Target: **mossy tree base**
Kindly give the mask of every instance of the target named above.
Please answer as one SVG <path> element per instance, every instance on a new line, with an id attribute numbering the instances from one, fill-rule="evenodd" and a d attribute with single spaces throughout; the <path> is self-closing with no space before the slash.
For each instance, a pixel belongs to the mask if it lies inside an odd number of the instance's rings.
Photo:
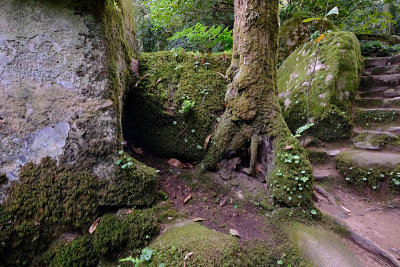
<path id="1" fill-rule="evenodd" d="M 278 201 L 289 205 L 310 204 L 312 190 L 311 185 L 313 180 L 311 167 L 304 150 L 300 148 L 297 141 L 293 138 L 282 117 L 280 108 L 276 96 L 276 71 L 278 32 L 278 1 L 274 0 L 266 1 L 249 1 L 245 4 L 241 1 L 235 0 L 235 9 L 234 46 L 231 65 L 227 72 L 227 76 L 231 82 L 225 97 L 226 110 L 212 138 L 212 145 L 202 163 L 201 168 L 213 169 L 226 153 L 243 149 L 250 143 L 251 158 L 249 168 L 244 171 L 251 174 L 258 159 L 262 164 L 263 174 L 269 176 L 268 180 L 271 184 L 270 188 L 273 195 Z M 291 146 L 290 151 L 285 151 L 285 146 Z M 286 154 L 294 161 L 285 159 Z M 301 177 L 308 177 L 303 179 L 304 184 L 300 182 Z M 300 188 L 303 193 L 295 194 Z M 293 163 L 289 168 L 288 163 Z M 295 181 L 296 176 L 299 181 Z"/>

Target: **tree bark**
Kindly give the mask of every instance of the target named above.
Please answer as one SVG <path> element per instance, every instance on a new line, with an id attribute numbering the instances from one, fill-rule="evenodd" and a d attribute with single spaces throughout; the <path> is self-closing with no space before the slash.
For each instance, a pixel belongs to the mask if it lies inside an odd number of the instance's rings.
<path id="1" fill-rule="evenodd" d="M 262 172 L 270 183 L 270 190 L 277 200 L 291 206 L 311 203 L 312 188 L 312 170 L 306 153 L 290 132 L 281 114 L 281 110 L 277 98 L 277 56 L 279 25 L 279 0 L 235 0 L 234 44 L 231 65 L 227 72 L 227 76 L 231 82 L 228 86 L 225 98 L 226 110 L 213 136 L 212 145 L 200 166 L 204 169 L 214 169 L 218 162 L 233 151 L 250 148 L 251 155 L 250 166 L 243 171 L 251 175 L 257 162 L 262 163 Z M 303 191 L 294 199 L 285 188 L 294 188 L 289 192 L 296 191 L 297 185 Z M 304 180 L 304 186 L 301 187 L 298 181 L 300 176 L 308 176 Z"/>

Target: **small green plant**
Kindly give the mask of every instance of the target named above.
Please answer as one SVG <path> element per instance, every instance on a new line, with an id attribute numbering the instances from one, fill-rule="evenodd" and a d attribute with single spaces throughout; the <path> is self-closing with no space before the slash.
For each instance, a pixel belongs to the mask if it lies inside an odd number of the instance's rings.
<path id="1" fill-rule="evenodd" d="M 131 157 L 126 153 L 122 150 L 120 150 L 119 153 L 121 156 L 121 158 L 116 161 L 115 164 L 121 166 L 121 169 L 129 169 L 134 165 L 133 160 L 133 158 Z"/>
<path id="2" fill-rule="evenodd" d="M 204 25 L 198 22 L 195 26 L 183 29 L 183 30 L 174 34 L 169 40 L 172 41 L 180 39 L 186 39 L 190 44 L 194 44 L 198 50 L 203 53 L 211 52 L 213 47 L 220 45 L 224 46 L 224 50 L 232 49 L 233 43 L 232 30 L 229 30 L 229 28 L 222 29 L 222 26 L 215 26 L 209 27 Z"/>
<path id="3" fill-rule="evenodd" d="M 133 258 L 132 256 L 129 256 L 125 258 L 118 260 L 121 262 L 131 262 L 136 265 L 135 266 L 135 267 L 139 267 L 141 263 L 149 262 L 152 256 L 153 251 L 147 247 L 142 250 L 140 257 Z M 158 266 L 162 266 L 164 264 L 161 264 Z"/>
<path id="4" fill-rule="evenodd" d="M 182 104 L 180 109 L 179 112 L 184 114 L 185 113 L 186 113 L 193 109 L 194 105 L 195 105 L 195 101 L 187 99 L 185 99 Z"/>
<path id="5" fill-rule="evenodd" d="M 294 137 L 297 138 L 301 137 L 301 134 L 313 126 L 314 126 L 314 123 L 308 123 L 300 127 L 296 130 L 296 133 Z"/>

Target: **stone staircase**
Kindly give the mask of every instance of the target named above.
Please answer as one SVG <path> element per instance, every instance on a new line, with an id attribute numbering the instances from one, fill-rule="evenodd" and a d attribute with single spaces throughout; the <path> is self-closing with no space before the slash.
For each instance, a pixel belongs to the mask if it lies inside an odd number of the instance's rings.
<path id="1" fill-rule="evenodd" d="M 398 228 L 400 221 L 400 187 L 400 161 L 400 55 L 397 56 L 365 59 L 365 68 L 357 94 L 353 111 L 353 118 L 354 126 L 352 139 L 334 144 L 324 144 L 309 149 L 311 158 L 324 159 L 313 162 L 316 181 L 316 194 L 320 195 L 316 204 L 323 212 L 332 216 L 349 230 L 354 241 L 368 250 L 383 257 L 389 265 L 400 266 L 400 232 Z M 328 190 L 320 188 L 328 178 L 332 181 Z M 396 204 L 387 204 L 393 200 Z"/>

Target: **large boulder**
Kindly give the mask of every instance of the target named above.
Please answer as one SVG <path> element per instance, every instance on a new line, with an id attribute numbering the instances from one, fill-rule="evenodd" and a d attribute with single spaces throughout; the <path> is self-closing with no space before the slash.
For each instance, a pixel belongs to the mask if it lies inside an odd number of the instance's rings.
<path id="1" fill-rule="evenodd" d="M 279 34 L 279 59 L 282 61 L 286 59 L 290 54 L 294 52 L 296 48 L 310 41 L 310 36 L 316 31 L 338 31 L 339 29 L 334 25 L 332 21 L 328 20 L 313 20 L 304 22 L 304 20 L 311 18 L 308 14 L 299 12 L 297 13 L 293 13 L 290 18 L 289 18 L 282 23 Z"/>
<path id="2" fill-rule="evenodd" d="M 139 170 L 139 174 L 128 175 L 115 165 L 121 145 L 122 137 L 121 123 L 122 101 L 126 86 L 129 81 L 131 61 L 135 58 L 135 35 L 132 4 L 129 0 L 111 1 L 48 1 L 37 1 L 3 0 L 0 4 L 0 175 L 5 174 L 9 181 L 17 181 L 21 167 L 30 162 L 39 164 L 44 157 L 54 158 L 60 166 L 67 165 L 78 170 L 88 171 L 93 175 L 110 182 L 107 186 L 113 194 L 102 200 L 105 205 L 146 204 L 152 199 L 151 194 L 139 194 L 148 191 L 144 186 L 154 186 L 156 175 L 154 170 L 147 169 L 135 161 L 135 169 Z M 130 184 L 135 183 L 140 187 L 132 193 Z M 126 185 L 129 192 L 124 193 L 121 187 Z M 3 186 L 8 187 L 10 183 Z"/>
<path id="3" fill-rule="evenodd" d="M 230 56 L 222 54 L 202 55 L 181 51 L 171 52 L 143 53 L 139 58 L 140 76 L 128 97 L 125 116 L 125 136 L 129 139 L 138 139 L 151 150 L 164 157 L 175 157 L 187 160 L 199 160 L 204 156 L 205 152 L 204 146 L 207 136 L 213 132 L 214 125 L 219 121 L 219 116 L 224 112 L 224 99 L 227 83 L 224 76 L 230 64 Z"/>
<path id="4" fill-rule="evenodd" d="M 290 129 L 294 132 L 300 127 L 307 123 L 307 90 L 309 90 L 309 104 L 310 118 L 316 124 L 307 132 L 322 140 L 329 141 L 349 137 L 352 126 L 352 118 L 351 111 L 352 103 L 359 85 L 363 64 L 359 42 L 353 33 L 347 32 L 329 32 L 319 44 L 313 41 L 299 47 L 284 61 L 278 71 L 278 92 L 284 118 Z"/>

